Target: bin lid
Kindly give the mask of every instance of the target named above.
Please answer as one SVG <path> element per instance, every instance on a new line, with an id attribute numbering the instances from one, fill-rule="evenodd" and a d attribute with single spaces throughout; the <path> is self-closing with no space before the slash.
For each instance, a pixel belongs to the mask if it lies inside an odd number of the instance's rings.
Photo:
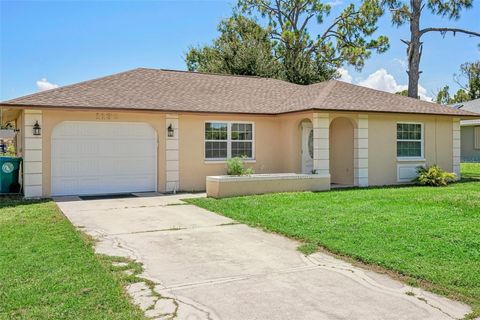
<path id="1" fill-rule="evenodd" d="M 12 161 L 14 162 L 18 161 L 22 161 L 22 158 L 21 157 L 5 156 L 0 156 L 0 161 L 4 162 L 7 161 Z"/>

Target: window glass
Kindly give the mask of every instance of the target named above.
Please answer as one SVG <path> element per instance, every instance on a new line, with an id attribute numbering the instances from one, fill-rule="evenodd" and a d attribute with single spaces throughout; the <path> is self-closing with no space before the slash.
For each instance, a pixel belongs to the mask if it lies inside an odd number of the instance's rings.
<path id="1" fill-rule="evenodd" d="M 231 139 L 234 140 L 252 140 L 252 124 L 234 123 L 233 123 L 231 127 Z"/>
<path id="2" fill-rule="evenodd" d="M 252 142 L 237 142 L 233 141 L 232 144 L 231 157 L 243 157 L 252 158 Z"/>
<path id="3" fill-rule="evenodd" d="M 205 126 L 205 140 L 227 140 L 227 127 L 228 129 L 227 123 L 206 123 Z"/>
<path id="4" fill-rule="evenodd" d="M 422 124 L 402 123 L 397 123 L 397 157 L 422 157 L 423 153 L 422 146 Z"/>
<path id="5" fill-rule="evenodd" d="M 253 123 L 233 123 L 209 122 L 205 124 L 205 159 L 221 160 L 233 157 L 240 157 L 253 158 Z"/>
<path id="6" fill-rule="evenodd" d="M 309 134 L 308 139 L 308 150 L 310 158 L 312 158 L 312 160 L 314 155 L 313 146 L 313 129 L 312 129 Z"/>
<path id="7" fill-rule="evenodd" d="M 206 141 L 205 144 L 205 155 L 207 159 L 223 159 L 227 158 L 227 142 Z"/>

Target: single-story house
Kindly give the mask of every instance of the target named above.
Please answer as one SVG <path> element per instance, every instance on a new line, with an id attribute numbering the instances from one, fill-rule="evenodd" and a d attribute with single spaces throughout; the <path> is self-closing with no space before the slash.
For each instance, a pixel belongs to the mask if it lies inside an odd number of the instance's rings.
<path id="1" fill-rule="evenodd" d="M 120 73 L 29 95 L 0 103 L 5 121 L 14 121 L 19 131 L 17 135 L 18 152 L 23 158 L 24 196 L 31 197 L 153 191 L 164 192 L 206 190 L 206 176 L 226 174 L 226 158 L 244 156 L 248 165 L 258 173 L 302 173 L 324 175 L 332 184 L 361 186 L 386 185 L 408 182 L 415 176 L 416 166 L 434 164 L 460 175 L 460 120 L 480 118 L 478 114 L 362 87 L 334 80 L 305 86 L 267 78 L 196 73 L 191 72 L 140 68 Z"/>
<path id="2" fill-rule="evenodd" d="M 480 120 L 464 120 L 460 122 L 461 128 L 461 162 L 480 162 Z M 480 113 L 480 99 L 476 99 L 474 100 L 453 105 L 453 108 L 469 111 L 477 113 Z"/>

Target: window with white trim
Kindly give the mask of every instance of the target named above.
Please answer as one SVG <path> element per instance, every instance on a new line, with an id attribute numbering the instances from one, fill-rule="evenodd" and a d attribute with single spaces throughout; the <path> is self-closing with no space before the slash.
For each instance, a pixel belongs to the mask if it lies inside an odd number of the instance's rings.
<path id="1" fill-rule="evenodd" d="M 253 123 L 241 122 L 205 122 L 205 160 L 223 160 L 234 157 L 243 157 L 247 159 L 253 159 Z"/>
<path id="2" fill-rule="evenodd" d="M 423 124 L 419 123 L 397 123 L 397 158 L 423 158 L 424 153 L 423 150 Z"/>
<path id="3" fill-rule="evenodd" d="M 474 148 L 476 149 L 480 149 L 480 127 L 474 127 Z"/>

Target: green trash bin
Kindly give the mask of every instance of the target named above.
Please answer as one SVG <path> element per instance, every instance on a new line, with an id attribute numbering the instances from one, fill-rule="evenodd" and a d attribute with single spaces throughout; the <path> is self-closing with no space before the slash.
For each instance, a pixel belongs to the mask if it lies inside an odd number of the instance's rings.
<path id="1" fill-rule="evenodd" d="M 18 157 L 0 157 L 0 193 L 19 193 L 21 188 L 19 181 L 19 171 L 22 158 Z"/>

